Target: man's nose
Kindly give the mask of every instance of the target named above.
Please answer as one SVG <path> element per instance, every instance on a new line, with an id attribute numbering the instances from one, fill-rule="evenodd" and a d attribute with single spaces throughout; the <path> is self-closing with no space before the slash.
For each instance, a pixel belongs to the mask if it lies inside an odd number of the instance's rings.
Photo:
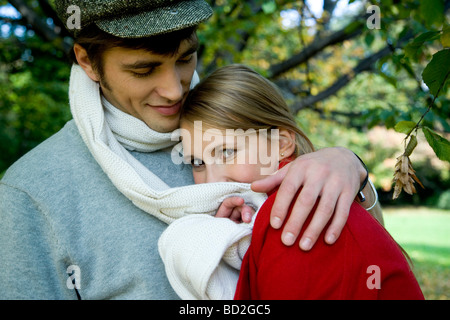
<path id="1" fill-rule="evenodd" d="M 176 66 L 173 66 L 164 70 L 163 70 L 161 78 L 159 79 L 159 83 L 157 89 L 158 95 L 167 100 L 174 103 L 178 102 L 182 99 L 183 95 L 183 87 L 181 81 L 181 77 L 179 72 Z"/>

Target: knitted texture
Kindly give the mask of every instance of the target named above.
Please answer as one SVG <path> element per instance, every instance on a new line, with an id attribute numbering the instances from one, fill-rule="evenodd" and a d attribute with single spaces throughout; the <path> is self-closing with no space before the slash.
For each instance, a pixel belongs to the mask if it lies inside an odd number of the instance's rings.
<path id="1" fill-rule="evenodd" d="M 149 127 L 143 122 L 130 115 L 123 112 L 112 105 L 102 96 L 102 104 L 104 108 L 105 120 L 117 141 L 128 151 L 151 152 L 163 149 L 174 145 L 177 141 L 171 141 L 171 133 L 159 133 L 149 129 Z"/>
<path id="2" fill-rule="evenodd" d="M 129 150 L 133 149 L 149 152 L 162 149 L 175 144 L 170 134 L 154 132 L 140 120 L 121 112 L 107 103 L 103 109 L 99 85 L 88 77 L 80 66 L 74 65 L 71 72 L 69 95 L 72 114 L 81 136 L 95 159 L 117 189 L 129 199 L 139 208 L 164 222 L 169 224 L 182 217 L 192 214 L 200 215 L 200 220 L 205 219 L 203 230 L 216 230 L 212 232 L 205 232 L 201 242 L 210 243 L 222 233 L 227 244 L 236 246 L 236 238 L 248 236 L 248 227 L 241 226 L 245 232 L 231 228 L 232 232 L 223 229 L 222 219 L 210 219 L 209 215 L 214 215 L 223 200 L 230 196 L 237 195 L 244 198 L 245 202 L 259 208 L 268 196 L 264 194 L 254 193 L 248 184 L 226 182 L 201 184 L 175 188 L 169 188 L 167 184 L 136 160 L 121 143 L 125 144 Z M 169 235 L 160 247 L 160 251 L 164 252 L 166 246 L 177 246 L 179 242 L 179 237 L 176 233 L 172 239 Z M 237 255 L 237 250 L 230 249 L 227 253 L 228 261 L 234 260 L 235 267 L 241 259 Z M 213 249 L 207 248 L 193 247 L 194 251 Z M 203 236 L 199 229 L 195 236 Z M 172 285 L 171 274 L 167 273 Z M 201 299 L 206 295 L 199 295 Z"/>
<path id="3" fill-rule="evenodd" d="M 160 254 L 164 262 L 168 278 L 174 290 L 182 299 L 193 300 L 229 300 L 233 299 L 235 292 L 242 260 L 250 244 L 253 223 L 249 224 L 238 224 L 228 219 L 202 215 L 191 215 L 179 219 L 173 223 L 163 232 L 158 243 Z"/>

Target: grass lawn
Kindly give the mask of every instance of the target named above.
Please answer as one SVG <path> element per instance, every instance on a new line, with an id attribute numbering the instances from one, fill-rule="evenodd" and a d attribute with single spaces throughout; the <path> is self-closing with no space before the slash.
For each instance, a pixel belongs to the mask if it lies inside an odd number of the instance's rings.
<path id="1" fill-rule="evenodd" d="M 413 262 L 413 270 L 417 278 L 426 299 L 431 300 L 443 299 L 450 300 L 450 211 L 433 209 L 422 207 L 383 208 L 383 210 L 386 228 L 394 238 L 407 252 Z"/>

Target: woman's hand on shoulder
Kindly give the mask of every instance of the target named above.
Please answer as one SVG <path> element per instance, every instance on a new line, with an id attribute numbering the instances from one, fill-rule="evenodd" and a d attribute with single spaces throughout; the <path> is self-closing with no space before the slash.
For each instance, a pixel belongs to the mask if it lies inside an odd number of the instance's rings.
<path id="1" fill-rule="evenodd" d="M 312 220 L 303 233 L 299 242 L 300 248 L 304 250 L 310 250 L 315 243 L 327 224 L 331 222 L 325 234 L 325 241 L 329 244 L 333 244 L 339 236 L 348 218 L 350 207 L 358 192 L 361 184 L 367 174 L 365 169 L 355 154 L 346 148 L 338 147 L 320 149 L 315 152 L 300 156 L 271 176 L 253 183 L 251 188 L 256 192 L 269 192 L 280 186 L 272 209 L 270 222 L 273 228 L 279 229 L 284 225 L 282 236 L 283 243 L 289 246 L 294 244 L 302 228 L 305 221 L 312 210 L 317 205 Z M 289 219 L 285 222 L 291 203 L 293 206 Z"/>

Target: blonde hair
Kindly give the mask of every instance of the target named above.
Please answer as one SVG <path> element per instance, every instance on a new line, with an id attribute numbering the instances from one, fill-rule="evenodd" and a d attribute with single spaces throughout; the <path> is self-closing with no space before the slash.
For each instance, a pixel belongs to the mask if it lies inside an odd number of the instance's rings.
<path id="1" fill-rule="evenodd" d="M 215 71 L 201 82 L 190 92 L 182 111 L 181 120 L 189 122 L 200 121 L 213 128 L 253 130 L 267 129 L 270 134 L 270 129 L 284 128 L 295 133 L 296 139 L 296 145 L 295 156 L 315 151 L 312 143 L 298 126 L 279 90 L 268 80 L 248 67 L 241 65 L 229 65 Z"/>

